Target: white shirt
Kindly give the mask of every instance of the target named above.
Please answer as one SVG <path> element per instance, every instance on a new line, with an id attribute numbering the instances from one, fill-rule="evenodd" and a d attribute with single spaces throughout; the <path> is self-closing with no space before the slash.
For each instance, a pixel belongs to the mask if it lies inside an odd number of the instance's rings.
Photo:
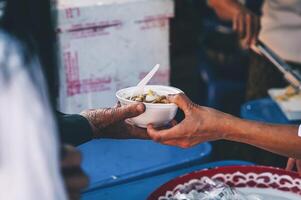
<path id="1" fill-rule="evenodd" d="M 38 60 L 33 58 L 25 62 L 25 50 L 16 40 L 7 34 L 0 30 L 0 132 L 0 199 L 7 200 L 65 200 L 66 196 L 60 172 L 60 166 L 58 144 L 56 133 L 56 127 L 49 106 L 46 89 Z"/>
<path id="2" fill-rule="evenodd" d="M 301 63 L 301 0 L 265 0 L 262 10 L 261 26 L 261 30 L 259 38 L 262 41 L 273 50 L 281 57 L 286 60 L 294 62 Z"/>

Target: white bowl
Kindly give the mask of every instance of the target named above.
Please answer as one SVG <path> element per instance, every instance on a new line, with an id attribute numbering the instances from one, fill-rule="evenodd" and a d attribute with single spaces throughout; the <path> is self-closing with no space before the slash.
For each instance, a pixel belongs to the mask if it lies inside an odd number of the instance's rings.
<path id="1" fill-rule="evenodd" d="M 144 128 L 146 128 L 148 124 L 152 124 L 156 127 L 164 126 L 173 120 L 176 114 L 178 109 L 177 105 L 172 103 L 166 104 L 160 104 L 144 103 L 146 109 L 144 113 L 137 117 L 133 118 L 130 119 L 131 122 L 137 126 Z M 184 93 L 181 90 L 173 87 L 168 86 L 152 85 L 147 85 L 145 88 L 145 92 L 149 90 L 150 89 L 154 91 L 160 95 L 164 95 Z M 118 91 L 117 90 L 116 96 L 121 104 L 122 105 L 127 105 L 132 103 L 136 103 L 135 101 L 129 100 L 126 98 L 130 97 L 136 87 L 130 87 L 128 88 L 122 89 Z"/>

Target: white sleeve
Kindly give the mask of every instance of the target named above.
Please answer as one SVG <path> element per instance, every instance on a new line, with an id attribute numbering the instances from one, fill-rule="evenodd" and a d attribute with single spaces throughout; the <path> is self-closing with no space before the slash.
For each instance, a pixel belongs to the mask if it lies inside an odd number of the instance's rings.
<path id="1" fill-rule="evenodd" d="M 29 66 L 23 66 L 22 59 L 17 54 L 8 54 L 5 64 L 0 62 L 0 156 L 0 199 L 18 200 L 22 199 L 39 200 L 67 200 L 60 172 L 58 142 L 56 134 L 56 127 L 50 111 L 49 104 L 47 100 L 41 92 L 35 85 L 32 77 L 28 71 Z M 36 66 L 33 73 L 39 73 L 39 66 Z M 2 49 L 0 44 L 0 54 Z"/>

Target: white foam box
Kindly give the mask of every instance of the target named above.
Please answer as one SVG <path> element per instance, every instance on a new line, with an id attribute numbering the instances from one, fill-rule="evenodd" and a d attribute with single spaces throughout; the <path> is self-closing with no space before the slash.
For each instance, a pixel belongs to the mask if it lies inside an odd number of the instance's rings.
<path id="1" fill-rule="evenodd" d="M 160 69 L 153 79 L 151 84 L 156 84 L 169 85 L 169 79 L 170 64 L 169 59 L 169 21 L 174 15 L 174 4 L 172 0 L 59 0 L 56 4 L 55 8 L 57 16 L 57 23 L 56 28 L 58 35 L 58 40 L 60 64 L 60 77 L 59 110 L 66 113 L 76 113 L 89 108 L 109 107 L 116 104 L 115 92 L 119 89 L 131 86 L 136 85 L 143 76 L 157 63 L 161 65 Z"/>
<path id="2" fill-rule="evenodd" d="M 286 88 L 274 88 L 268 90 L 268 93 L 275 103 L 279 106 L 281 110 L 288 120 L 293 121 L 297 120 L 301 120 L 301 95 L 299 94 L 292 97 L 285 101 L 280 100 L 276 97 L 285 94 Z"/>

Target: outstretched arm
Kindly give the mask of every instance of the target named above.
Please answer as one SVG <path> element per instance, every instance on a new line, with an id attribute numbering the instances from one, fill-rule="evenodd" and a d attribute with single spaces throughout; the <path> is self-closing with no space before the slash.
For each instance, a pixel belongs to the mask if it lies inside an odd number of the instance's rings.
<path id="1" fill-rule="evenodd" d="M 301 159 L 301 139 L 298 135 L 298 126 L 292 125 L 281 125 L 269 124 L 233 118 L 230 126 L 226 128 L 224 137 L 225 139 L 245 143 L 250 144 L 269 151 L 282 155 L 296 158 Z"/>
<path id="2" fill-rule="evenodd" d="M 148 126 L 148 132 L 151 138 L 159 142 L 164 144 L 178 146 L 186 148 L 196 145 L 203 142 L 224 139 L 245 143 L 282 155 L 299 159 L 301 159 L 301 139 L 298 135 L 298 126 L 290 125 L 275 125 L 240 119 L 231 115 L 209 108 L 199 106 L 193 103 L 184 95 L 180 94 L 169 98 L 170 101 L 178 105 L 185 112 L 185 119 L 177 125 L 169 129 L 161 130 L 157 130 L 151 125 Z"/>

